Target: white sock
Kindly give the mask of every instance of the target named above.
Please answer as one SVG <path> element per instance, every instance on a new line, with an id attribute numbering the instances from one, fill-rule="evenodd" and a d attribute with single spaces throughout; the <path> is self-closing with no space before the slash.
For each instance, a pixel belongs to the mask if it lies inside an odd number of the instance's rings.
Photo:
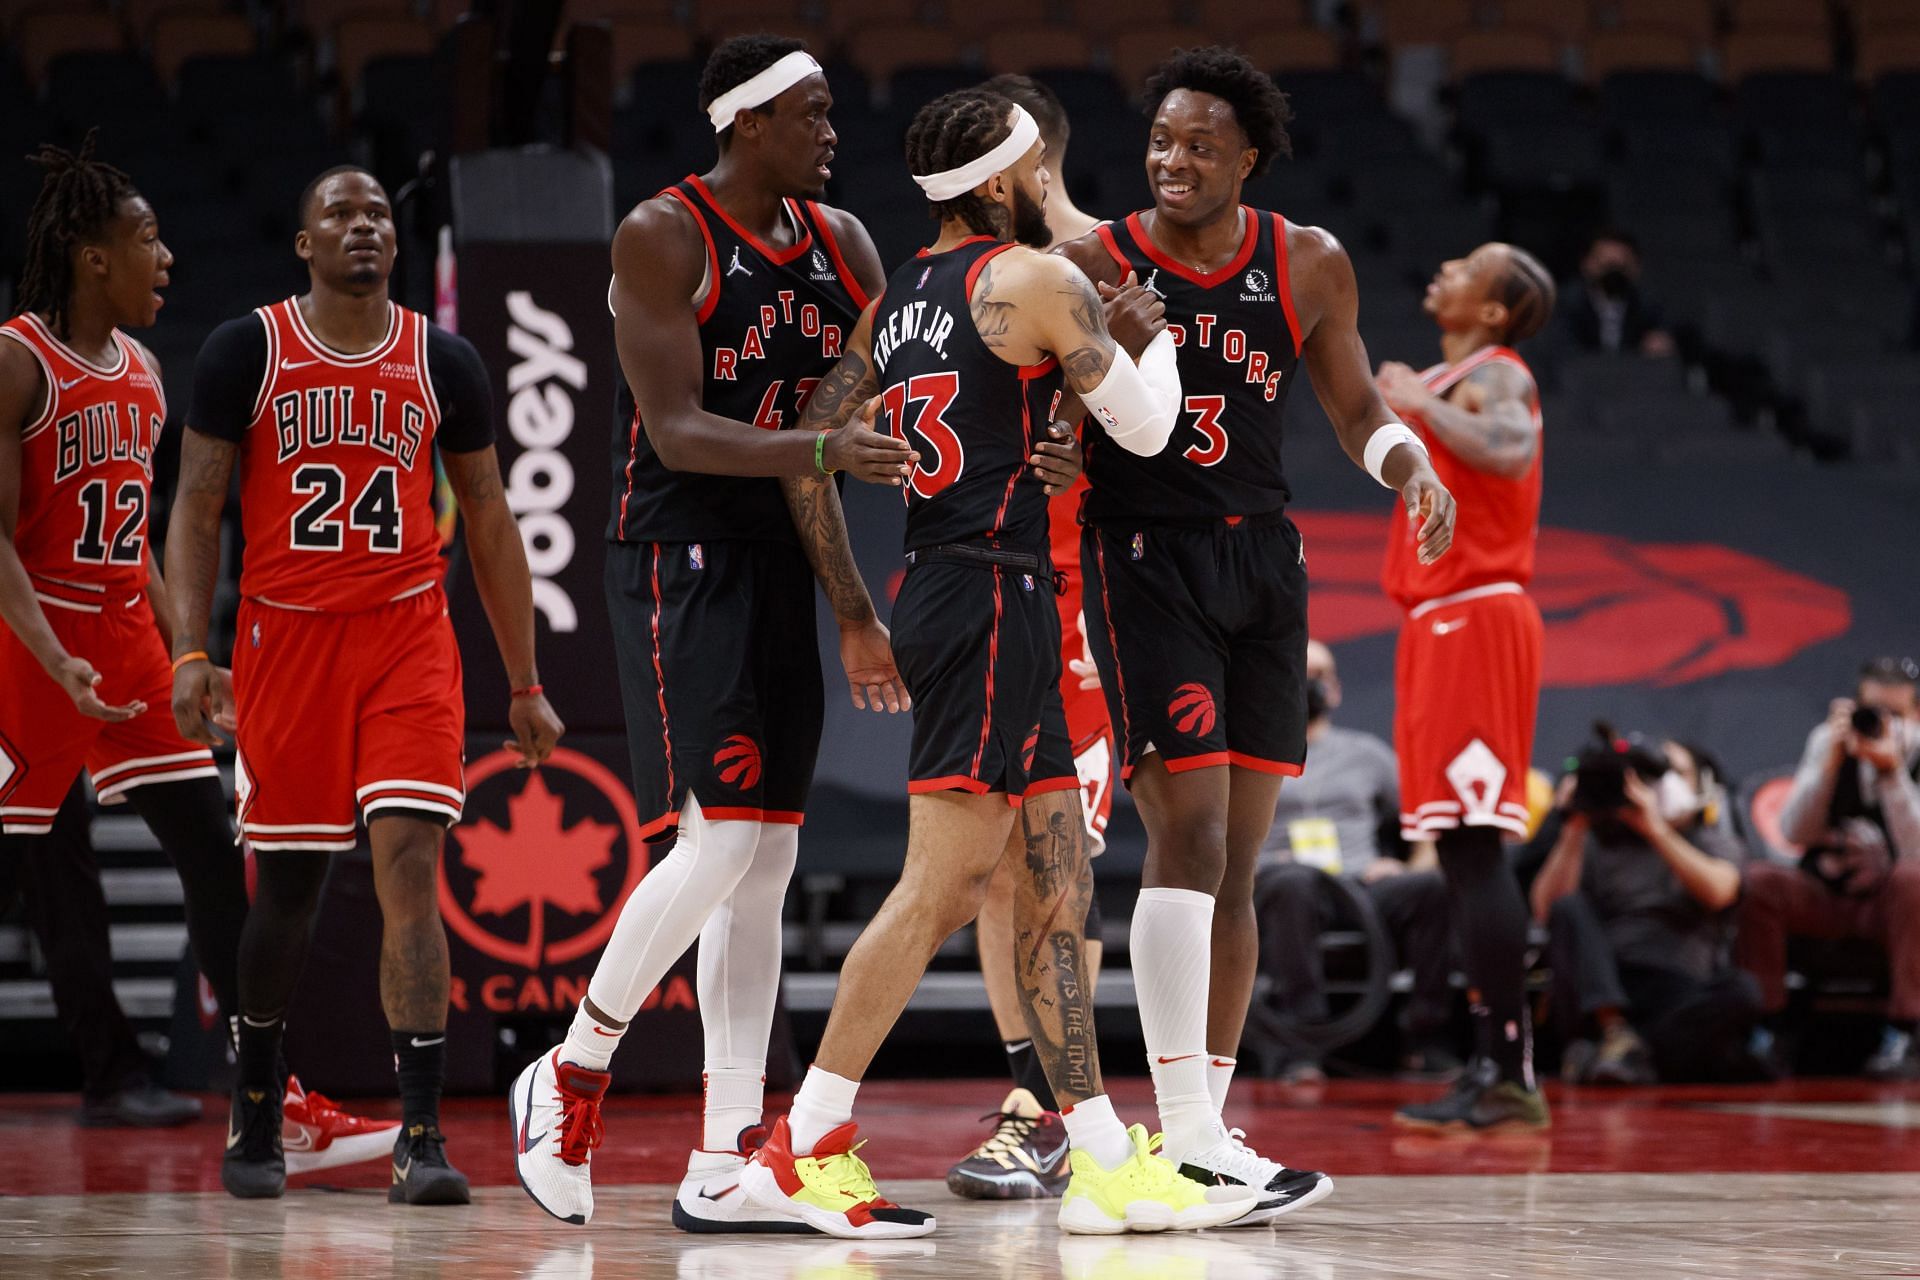
<path id="1" fill-rule="evenodd" d="M 1210 1055 L 1208 1061 L 1207 1079 L 1208 1087 L 1215 1111 L 1223 1115 L 1234 1072 L 1237 1065 L 1237 1059 Z"/>
<path id="2" fill-rule="evenodd" d="M 1208 1057 L 1205 1045 L 1211 954 L 1212 896 L 1191 890 L 1154 887 L 1140 891 L 1130 927 L 1130 956 L 1135 978 L 1137 1002 L 1167 1150 L 1178 1153 L 1203 1149 L 1226 1136 L 1207 1085 Z"/>
<path id="3" fill-rule="evenodd" d="M 702 1147 L 708 1150 L 735 1151 L 741 1130 L 762 1123 L 765 1067 L 772 1021 L 780 984 L 783 904 L 797 856 L 798 828 L 789 824 L 759 823 L 754 859 L 729 896 L 712 911 L 701 931 L 697 970 L 697 989 L 705 1042 L 705 1105 Z"/>
<path id="4" fill-rule="evenodd" d="M 672 851 L 649 871 L 621 908 L 620 916 L 587 988 L 594 1005 L 619 1022 L 630 1023 L 644 1000 L 696 938 L 713 910 L 730 895 L 753 861 L 761 824 L 744 821 L 708 821 L 695 798 L 689 793 L 683 805 L 678 839 Z M 563 1059 L 604 1071 L 616 1039 L 594 1033 L 599 1024 L 582 1011 L 570 1032 L 562 1055 Z"/>
<path id="5" fill-rule="evenodd" d="M 583 1002 L 577 1009 L 561 1052 L 561 1060 L 595 1071 L 604 1072 L 609 1069 L 611 1057 L 624 1035 L 627 1028 L 614 1029 L 594 1018 Z"/>
<path id="6" fill-rule="evenodd" d="M 795 1155 L 810 1155 L 816 1145 L 827 1133 L 852 1119 L 852 1106 L 860 1083 L 826 1071 L 816 1066 L 810 1066 L 801 1088 L 797 1094 L 788 1117 L 792 1150 Z"/>
<path id="7" fill-rule="evenodd" d="M 1111 1171 L 1133 1156 L 1132 1142 L 1106 1095 L 1099 1095 L 1065 1108 L 1061 1113 L 1072 1147 L 1087 1154 L 1104 1169 Z"/>

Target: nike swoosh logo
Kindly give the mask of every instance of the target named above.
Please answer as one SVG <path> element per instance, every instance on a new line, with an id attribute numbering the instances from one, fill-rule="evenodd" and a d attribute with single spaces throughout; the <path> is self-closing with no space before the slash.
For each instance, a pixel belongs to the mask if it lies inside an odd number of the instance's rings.
<path id="1" fill-rule="evenodd" d="M 1214 1067 L 1222 1067 L 1237 1066 L 1237 1060 L 1228 1061 L 1217 1059 L 1210 1059 L 1210 1065 Z"/>
<path id="2" fill-rule="evenodd" d="M 445 1044 L 445 1037 L 441 1036 L 424 1040 L 418 1037 L 411 1037 L 410 1044 L 416 1048 L 428 1047 Z"/>
<path id="3" fill-rule="evenodd" d="M 314 1141 L 311 1134 L 303 1128 L 290 1137 L 284 1133 L 282 1139 L 283 1150 L 291 1152 L 302 1152 L 314 1149 Z"/>
<path id="4" fill-rule="evenodd" d="M 393 1169 L 394 1182 L 405 1183 L 408 1179 L 413 1162 L 409 1156 L 406 1163 L 395 1162 Z"/>
<path id="5" fill-rule="evenodd" d="M 282 370 L 292 371 L 321 363 L 317 360 L 309 360 L 298 362 L 283 359 L 280 366 Z"/>
<path id="6" fill-rule="evenodd" d="M 703 1186 L 698 1193 L 699 1197 L 711 1201 L 717 1202 L 732 1194 L 740 1189 L 740 1184 L 736 1182 L 723 1190 L 716 1195 L 709 1192 L 707 1188 Z"/>
<path id="7" fill-rule="evenodd" d="M 530 1126 L 532 1105 L 533 1085 L 529 1079 L 520 1132 L 519 1154 L 526 1154 L 532 1151 L 535 1145 L 544 1140 L 549 1131 L 545 1131 L 537 1138 L 530 1137 Z"/>
<path id="8" fill-rule="evenodd" d="M 231 1120 L 226 1142 L 227 1149 L 231 1149 L 237 1146 L 241 1140 L 241 1133 L 231 1127 Z"/>
<path id="9" fill-rule="evenodd" d="M 600 1035 L 609 1038 L 620 1038 L 624 1032 L 605 1030 L 597 1026 L 591 1028 L 594 1034 Z"/>
<path id="10" fill-rule="evenodd" d="M 1469 620 L 1464 618 L 1448 621 L 1437 621 L 1432 624 L 1432 631 L 1434 635 L 1443 636 L 1462 629 Z"/>
<path id="11" fill-rule="evenodd" d="M 60 391 L 64 392 L 69 390 L 80 383 L 85 380 L 85 375 L 69 380 L 58 380 L 58 386 Z"/>
<path id="12" fill-rule="evenodd" d="M 1159 1064 L 1168 1064 L 1203 1056 L 1196 1053 L 1171 1057 L 1161 1056 L 1156 1058 Z"/>

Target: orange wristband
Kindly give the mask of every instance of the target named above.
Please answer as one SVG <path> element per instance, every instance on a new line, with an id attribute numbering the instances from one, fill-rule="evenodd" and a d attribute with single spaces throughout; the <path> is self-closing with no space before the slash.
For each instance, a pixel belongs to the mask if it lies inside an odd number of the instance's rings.
<path id="1" fill-rule="evenodd" d="M 525 697 L 541 695 L 544 691 L 544 685 L 536 683 L 524 688 L 511 690 L 510 697 Z"/>
<path id="2" fill-rule="evenodd" d="M 172 669 L 175 674 L 185 665 L 191 662 L 205 660 L 211 662 L 209 654 L 205 651 L 192 651 L 174 659 L 172 663 Z"/>

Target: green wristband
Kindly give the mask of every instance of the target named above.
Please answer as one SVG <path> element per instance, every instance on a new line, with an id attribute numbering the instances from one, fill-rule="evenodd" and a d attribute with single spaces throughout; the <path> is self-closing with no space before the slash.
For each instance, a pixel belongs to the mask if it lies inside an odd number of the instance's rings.
<path id="1" fill-rule="evenodd" d="M 816 469 L 823 474 L 833 474 L 833 469 L 826 467 L 824 460 L 824 452 L 828 434 L 827 430 L 821 430 L 816 437 L 815 456 Z"/>

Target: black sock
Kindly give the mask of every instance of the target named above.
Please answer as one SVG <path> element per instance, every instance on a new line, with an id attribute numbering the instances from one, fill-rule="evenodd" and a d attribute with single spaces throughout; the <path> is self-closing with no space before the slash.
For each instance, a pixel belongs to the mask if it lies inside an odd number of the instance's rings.
<path id="1" fill-rule="evenodd" d="M 1059 1111 L 1057 1101 L 1034 1052 L 1031 1039 L 1002 1042 L 1007 1054 L 1010 1071 L 1015 1084 L 1031 1092 L 1044 1110 Z"/>
<path id="2" fill-rule="evenodd" d="M 181 880 L 189 940 L 197 967 L 206 978 L 223 1012 L 230 1014 L 242 1008 L 238 975 L 244 926 L 249 914 L 244 854 L 233 842 L 228 802 L 219 778 L 196 778 L 135 788 L 126 797 L 164 849 Z"/>
<path id="3" fill-rule="evenodd" d="M 1476 1046 L 1495 1063 L 1501 1078 L 1532 1087 L 1531 1032 L 1525 1001 L 1527 911 L 1517 881 L 1506 860 L 1497 829 L 1489 827 L 1464 827 L 1443 833 L 1436 844 L 1448 890 L 1452 921 L 1463 949 L 1468 979 L 1478 997 L 1473 1004 Z"/>
<path id="4" fill-rule="evenodd" d="M 278 1097 L 285 1092 L 280 1062 L 283 1022 L 281 1018 L 255 1019 L 243 1015 L 237 1020 L 238 1058 L 237 1082 L 240 1088 L 250 1093 L 258 1092 Z"/>
<path id="5" fill-rule="evenodd" d="M 408 1129 L 417 1125 L 438 1126 L 439 1106 L 445 1071 L 445 1030 L 422 1031 L 392 1031 L 391 1036 L 403 1113 L 403 1123 Z"/>

